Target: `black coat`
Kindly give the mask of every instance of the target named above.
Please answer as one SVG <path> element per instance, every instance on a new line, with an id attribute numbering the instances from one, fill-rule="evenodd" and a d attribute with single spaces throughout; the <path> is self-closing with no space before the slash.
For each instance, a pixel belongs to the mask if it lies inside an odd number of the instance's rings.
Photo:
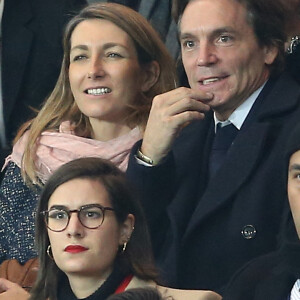
<path id="1" fill-rule="evenodd" d="M 162 164 L 150 168 L 137 164 L 134 155 L 139 144 L 133 149 L 127 173 L 139 190 L 150 227 L 156 259 L 168 284 L 175 287 L 195 289 L 209 289 L 221 292 L 223 287 L 237 269 L 253 258 L 273 250 L 277 247 L 277 239 L 283 212 L 288 206 L 286 199 L 285 180 L 283 174 L 283 151 L 286 138 L 296 123 L 300 121 L 300 86 L 288 74 L 283 74 L 276 82 L 268 81 L 245 121 L 232 146 L 226 160 L 219 170 L 212 182 L 208 183 L 208 160 L 214 127 L 212 113 L 209 113 L 204 121 L 195 122 L 184 128 L 175 142 L 171 152 Z"/>
<path id="2" fill-rule="evenodd" d="M 2 22 L 2 90 L 4 113 L 4 118 L 6 129 L 6 133 L 9 144 L 16 134 L 18 127 L 26 121 L 34 116 L 34 114 L 30 107 L 39 108 L 45 99 L 52 90 L 57 80 L 60 70 L 63 53 L 62 44 L 62 39 L 63 29 L 68 19 L 86 4 L 86 0 L 5 0 Z"/>
<path id="3" fill-rule="evenodd" d="M 225 290 L 223 296 L 223 300 L 264 300 L 268 299 L 277 300 L 287 300 L 294 285 L 297 279 L 300 279 L 300 244 L 295 230 L 293 227 L 292 232 L 289 232 L 289 239 L 283 243 L 282 247 L 277 251 L 257 258 L 248 263 L 239 270 L 233 277 Z M 293 239 L 290 238 L 294 235 Z"/>

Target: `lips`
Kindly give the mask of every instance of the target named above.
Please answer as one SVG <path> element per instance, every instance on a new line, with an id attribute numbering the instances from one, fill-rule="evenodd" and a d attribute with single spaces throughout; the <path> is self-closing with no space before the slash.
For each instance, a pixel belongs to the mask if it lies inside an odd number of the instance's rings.
<path id="1" fill-rule="evenodd" d="M 83 252 L 88 250 L 89 249 L 82 246 L 78 245 L 71 245 L 67 246 L 64 250 L 65 252 L 72 253 L 78 253 Z"/>

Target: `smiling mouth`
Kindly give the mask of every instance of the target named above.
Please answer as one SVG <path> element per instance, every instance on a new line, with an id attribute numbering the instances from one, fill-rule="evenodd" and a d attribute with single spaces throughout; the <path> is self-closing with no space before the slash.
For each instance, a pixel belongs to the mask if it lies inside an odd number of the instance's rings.
<path id="1" fill-rule="evenodd" d="M 111 89 L 106 87 L 105 88 L 101 88 L 87 89 L 85 92 L 90 95 L 94 95 L 97 96 L 110 93 L 111 91 Z"/>

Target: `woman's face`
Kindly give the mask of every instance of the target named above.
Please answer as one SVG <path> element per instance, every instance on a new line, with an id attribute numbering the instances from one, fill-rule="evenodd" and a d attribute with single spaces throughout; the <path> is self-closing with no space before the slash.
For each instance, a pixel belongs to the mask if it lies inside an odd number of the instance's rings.
<path id="1" fill-rule="evenodd" d="M 67 227 L 64 231 L 58 232 L 54 232 L 48 229 L 48 233 L 50 241 L 53 257 L 57 265 L 67 276 L 74 275 L 82 275 L 95 277 L 101 279 L 105 279 L 110 273 L 120 245 L 123 245 L 130 237 L 132 231 L 134 219 L 132 215 L 129 215 L 123 224 L 118 224 L 114 211 L 107 210 L 102 225 L 95 229 L 90 229 L 83 226 L 79 220 L 76 212 L 72 213 Z M 75 210 L 89 204 L 96 204 L 105 207 L 112 207 L 106 190 L 102 183 L 98 181 L 89 179 L 73 179 L 59 186 L 50 197 L 48 205 L 48 210 L 54 209 Z M 61 214 L 52 215 L 55 222 L 63 217 Z M 84 214 L 89 218 L 94 218 L 95 213 Z"/>
<path id="2" fill-rule="evenodd" d="M 72 33 L 71 40 L 71 44 L 69 74 L 70 86 L 76 102 L 82 113 L 89 117 L 92 124 L 94 120 L 104 120 L 110 122 L 120 122 L 126 115 L 126 105 L 133 102 L 137 97 L 141 97 L 141 92 L 148 89 L 146 74 L 143 69 L 139 64 L 136 50 L 133 42 L 127 33 L 111 22 L 103 19 L 91 19 L 79 23 Z"/>

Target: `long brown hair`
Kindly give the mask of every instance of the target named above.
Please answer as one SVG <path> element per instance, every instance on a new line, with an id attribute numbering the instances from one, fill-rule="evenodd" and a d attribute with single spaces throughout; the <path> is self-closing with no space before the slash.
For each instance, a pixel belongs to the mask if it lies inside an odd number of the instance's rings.
<path id="1" fill-rule="evenodd" d="M 60 167 L 49 179 L 45 185 L 39 202 L 36 219 L 36 244 L 40 265 L 37 281 L 32 291 L 30 300 L 44 300 L 48 298 L 52 300 L 56 300 L 57 280 L 61 277 L 62 272 L 56 265 L 54 261 L 46 253 L 47 248 L 50 243 L 44 218 L 41 212 L 47 210 L 50 197 L 59 186 L 68 181 L 79 178 L 97 180 L 104 186 L 108 194 L 118 222 L 122 224 L 129 214 L 133 214 L 135 218 L 134 230 L 125 251 L 119 252 L 117 257 L 121 268 L 142 279 L 147 280 L 156 280 L 157 274 L 153 262 L 150 239 L 145 218 L 139 201 L 136 197 L 127 180 L 124 173 L 111 163 L 103 159 L 97 158 L 81 158 L 72 161 Z"/>
<path id="2" fill-rule="evenodd" d="M 34 163 L 36 150 L 38 139 L 43 131 L 57 131 L 62 122 L 68 120 L 74 125 L 75 132 L 80 136 L 87 137 L 91 136 L 91 126 L 87 117 L 82 114 L 75 102 L 70 87 L 68 72 L 70 61 L 70 42 L 72 34 L 77 25 L 85 20 L 94 19 L 104 19 L 111 22 L 126 32 L 132 39 L 136 48 L 139 62 L 141 66 L 154 61 L 158 63 L 160 69 L 160 73 L 156 83 L 146 92 L 143 93 L 139 99 L 132 99 L 132 103 L 128 104 L 128 113 L 127 122 L 131 127 L 138 126 L 142 129 L 145 127 L 153 99 L 157 95 L 166 92 L 176 87 L 176 72 L 173 60 L 165 47 L 158 34 L 152 27 L 148 21 L 138 13 L 127 7 L 113 3 L 99 3 L 86 7 L 77 15 L 70 20 L 66 28 L 63 41 L 64 53 L 61 70 L 56 86 L 44 105 L 35 118 L 22 126 L 17 135 L 15 142 L 22 136 L 27 129 L 30 129 L 28 140 L 23 157 L 22 166 L 22 173 L 27 183 L 39 183 L 38 180 Z"/>

